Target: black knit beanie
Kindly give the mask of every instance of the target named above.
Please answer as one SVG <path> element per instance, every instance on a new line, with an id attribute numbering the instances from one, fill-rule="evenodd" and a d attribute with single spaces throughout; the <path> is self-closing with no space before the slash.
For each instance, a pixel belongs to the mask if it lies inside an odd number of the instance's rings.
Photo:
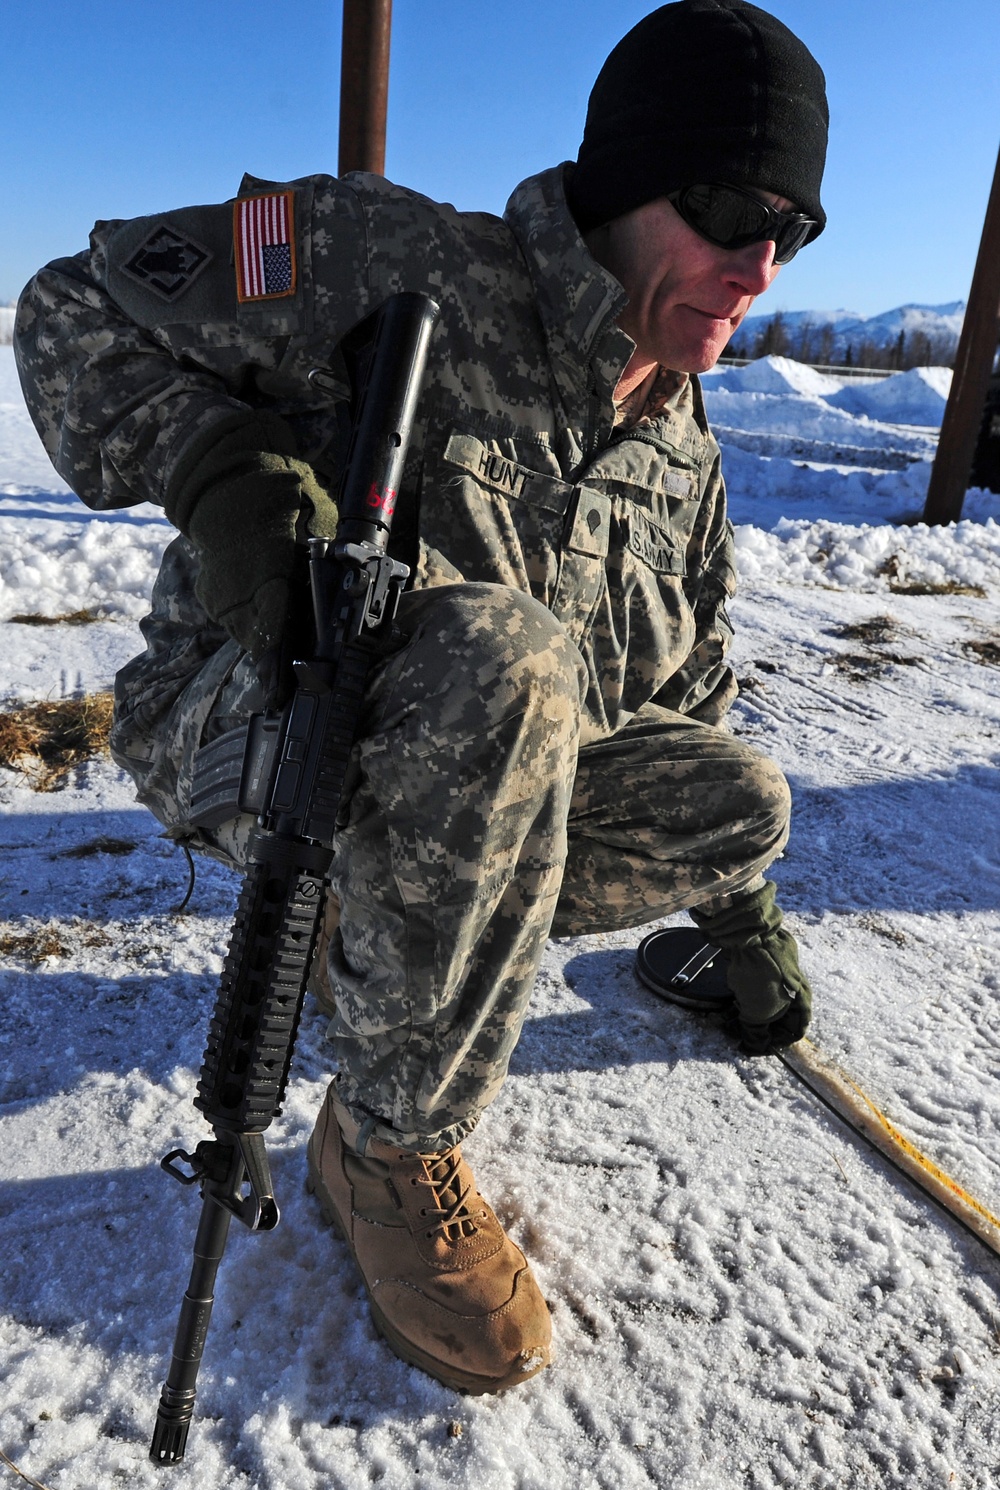
<path id="1" fill-rule="evenodd" d="M 657 9 L 637 24 L 611 52 L 591 92 L 582 146 L 568 185 L 569 203 L 581 231 L 587 231 L 667 193 L 697 183 L 722 183 L 763 189 L 785 197 L 820 224 L 810 237 L 816 238 L 827 222 L 819 196 L 827 143 L 828 113 L 823 72 L 804 44 L 776 18 L 744 0 L 680 0 Z"/>

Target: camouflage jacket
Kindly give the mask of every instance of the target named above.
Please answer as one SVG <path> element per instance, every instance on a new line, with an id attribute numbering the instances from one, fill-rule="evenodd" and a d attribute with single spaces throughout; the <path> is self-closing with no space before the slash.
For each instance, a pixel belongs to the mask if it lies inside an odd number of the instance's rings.
<path id="1" fill-rule="evenodd" d="M 731 635 L 724 604 L 734 590 L 734 559 L 717 446 L 709 431 L 697 379 L 678 378 L 671 396 L 630 430 L 615 429 L 614 390 L 634 345 L 615 322 L 626 298 L 620 284 L 591 258 L 566 206 L 561 167 L 518 186 L 503 217 L 455 211 L 372 175 L 316 176 L 285 184 L 245 178 L 235 203 L 183 209 L 141 219 L 96 224 L 89 252 L 50 264 L 25 289 L 17 318 L 16 351 L 28 405 L 55 467 L 85 502 L 97 509 L 160 501 L 178 461 L 193 441 L 247 406 L 279 412 L 294 429 L 300 452 L 332 486 L 346 446 L 348 377 L 337 346 L 344 334 L 383 299 L 401 288 L 428 291 L 441 306 L 393 543 L 413 565 L 417 586 L 476 580 L 518 587 L 550 607 L 582 650 L 590 670 L 589 738 L 615 731 L 649 700 L 712 722 L 720 720 L 737 690 L 724 656 Z M 247 227 L 289 213 L 266 262 L 247 249 Z"/>

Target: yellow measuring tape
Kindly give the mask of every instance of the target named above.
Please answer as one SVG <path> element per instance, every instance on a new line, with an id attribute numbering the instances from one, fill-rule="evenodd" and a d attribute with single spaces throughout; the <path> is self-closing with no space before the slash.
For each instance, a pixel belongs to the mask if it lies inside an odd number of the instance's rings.
<path id="1" fill-rule="evenodd" d="M 893 1124 L 861 1088 L 805 1037 L 792 1046 L 777 1052 L 784 1065 L 858 1134 L 879 1151 L 925 1193 L 1000 1257 L 1000 1219 L 927 1156 Z"/>

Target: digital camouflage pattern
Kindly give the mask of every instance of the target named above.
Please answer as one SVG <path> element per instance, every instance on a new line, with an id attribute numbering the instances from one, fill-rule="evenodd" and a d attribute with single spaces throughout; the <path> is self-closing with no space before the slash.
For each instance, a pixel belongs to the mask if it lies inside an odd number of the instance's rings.
<path id="1" fill-rule="evenodd" d="M 342 913 L 331 938 L 328 967 L 337 1011 L 330 1028 L 340 1067 L 339 1097 L 357 1113 L 383 1116 L 375 1136 L 418 1148 L 460 1142 L 499 1090 L 523 1023 L 546 937 L 637 925 L 753 880 L 781 849 L 787 836 L 789 792 L 778 768 L 727 733 L 651 704 L 612 740 L 577 746 L 587 681 L 584 659 L 552 614 L 511 588 L 466 585 L 407 596 L 406 624 L 418 630 L 373 684 L 349 822 L 340 836 L 332 880 Z"/>
<path id="2" fill-rule="evenodd" d="M 442 305 L 393 537 L 393 550 L 415 568 L 414 589 L 403 599 L 404 646 L 373 675 L 332 881 L 343 910 L 329 953 L 337 1013 L 331 1028 L 349 1106 L 380 1118 L 383 1137 L 418 1148 L 446 1146 L 467 1133 L 504 1079 L 546 936 L 633 925 L 747 884 L 778 854 L 787 834 L 788 792 L 778 769 L 717 727 L 736 689 L 724 656 L 731 635 L 724 605 L 734 589 L 734 560 L 718 457 L 694 378 L 661 379 L 657 399 L 633 428 L 616 427 L 613 393 L 633 345 L 615 323 L 624 292 L 587 253 L 564 203 L 561 167 L 521 185 L 503 219 L 455 212 L 369 175 L 295 181 L 298 282 L 294 296 L 239 304 L 232 261 L 232 206 L 193 208 L 95 229 L 91 252 L 43 269 L 21 299 L 16 348 L 29 406 L 56 467 L 92 507 L 164 500 L 187 452 L 248 407 L 280 414 L 322 482 L 334 489 L 345 449 L 347 378 L 337 342 L 365 314 L 397 289 L 427 290 Z M 195 750 L 261 706 L 249 659 L 197 602 L 195 550 L 182 537 L 167 550 L 144 631 L 148 649 L 119 673 L 113 747 L 148 805 L 175 834 L 239 863 L 249 822 L 201 834 L 186 821 Z M 246 178 L 242 194 L 286 187 Z"/>
<path id="3" fill-rule="evenodd" d="M 520 591 L 491 585 L 457 585 L 409 592 L 399 618 L 407 641 L 371 679 L 348 806 L 331 878 L 343 912 L 330 940 L 328 972 L 337 1011 L 330 1028 L 340 1068 L 340 1095 L 359 1117 L 382 1115 L 377 1134 L 424 1151 L 460 1141 L 499 1089 L 520 1030 L 546 937 L 636 925 L 750 883 L 786 842 L 788 790 L 776 766 L 726 732 L 650 703 L 616 736 L 579 747 L 588 678 L 583 656 L 551 613 Z M 194 595 L 191 545 L 178 538 L 166 554 L 152 614 L 143 624 L 149 652 L 121 672 L 112 751 L 136 778 L 141 799 L 176 832 L 215 856 L 240 865 L 253 820 L 245 816 L 210 831 L 185 827 L 195 750 L 262 706 L 257 676 L 234 641 L 225 641 L 206 663 L 192 647 L 187 685 L 149 659 L 174 660 L 178 636 L 199 637 L 207 624 Z M 130 670 L 139 666 L 148 691 L 144 706 Z"/>
<path id="4" fill-rule="evenodd" d="M 194 208 L 95 228 L 91 252 L 41 270 L 22 298 L 16 324 L 17 357 L 29 407 L 57 470 L 90 506 L 107 507 L 149 500 L 162 505 L 187 449 L 249 406 L 284 416 L 299 443 L 298 455 L 333 489 L 345 450 L 347 375 L 336 344 L 362 316 L 400 288 L 427 291 L 441 304 L 393 544 L 415 566 L 417 586 L 466 581 L 504 584 L 531 594 L 561 620 L 588 662 L 587 729 L 594 738 L 615 731 L 650 699 L 713 722 L 723 715 L 736 690 L 723 658 L 730 632 L 724 606 L 736 579 L 718 458 L 695 381 L 684 379 L 659 412 L 631 431 L 615 430 L 614 390 L 634 344 L 614 323 L 625 293 L 587 252 L 565 204 L 561 167 L 518 187 L 503 219 L 460 213 L 366 174 L 294 182 L 299 281 L 293 297 L 239 304 L 232 261 L 232 205 Z M 209 258 L 169 301 L 127 266 L 145 263 L 164 226 Z M 286 185 L 244 179 L 243 196 Z"/>

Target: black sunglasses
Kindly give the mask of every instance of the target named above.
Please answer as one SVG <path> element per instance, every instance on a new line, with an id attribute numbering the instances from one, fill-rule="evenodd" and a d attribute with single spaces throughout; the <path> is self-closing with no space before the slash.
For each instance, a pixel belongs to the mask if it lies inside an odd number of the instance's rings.
<path id="1" fill-rule="evenodd" d="M 771 207 L 750 192 L 738 187 L 722 184 L 697 184 L 665 195 L 688 226 L 709 242 L 727 249 L 738 249 L 767 240 L 775 241 L 775 265 L 788 263 L 809 238 L 818 223 L 804 214 L 781 212 Z"/>

